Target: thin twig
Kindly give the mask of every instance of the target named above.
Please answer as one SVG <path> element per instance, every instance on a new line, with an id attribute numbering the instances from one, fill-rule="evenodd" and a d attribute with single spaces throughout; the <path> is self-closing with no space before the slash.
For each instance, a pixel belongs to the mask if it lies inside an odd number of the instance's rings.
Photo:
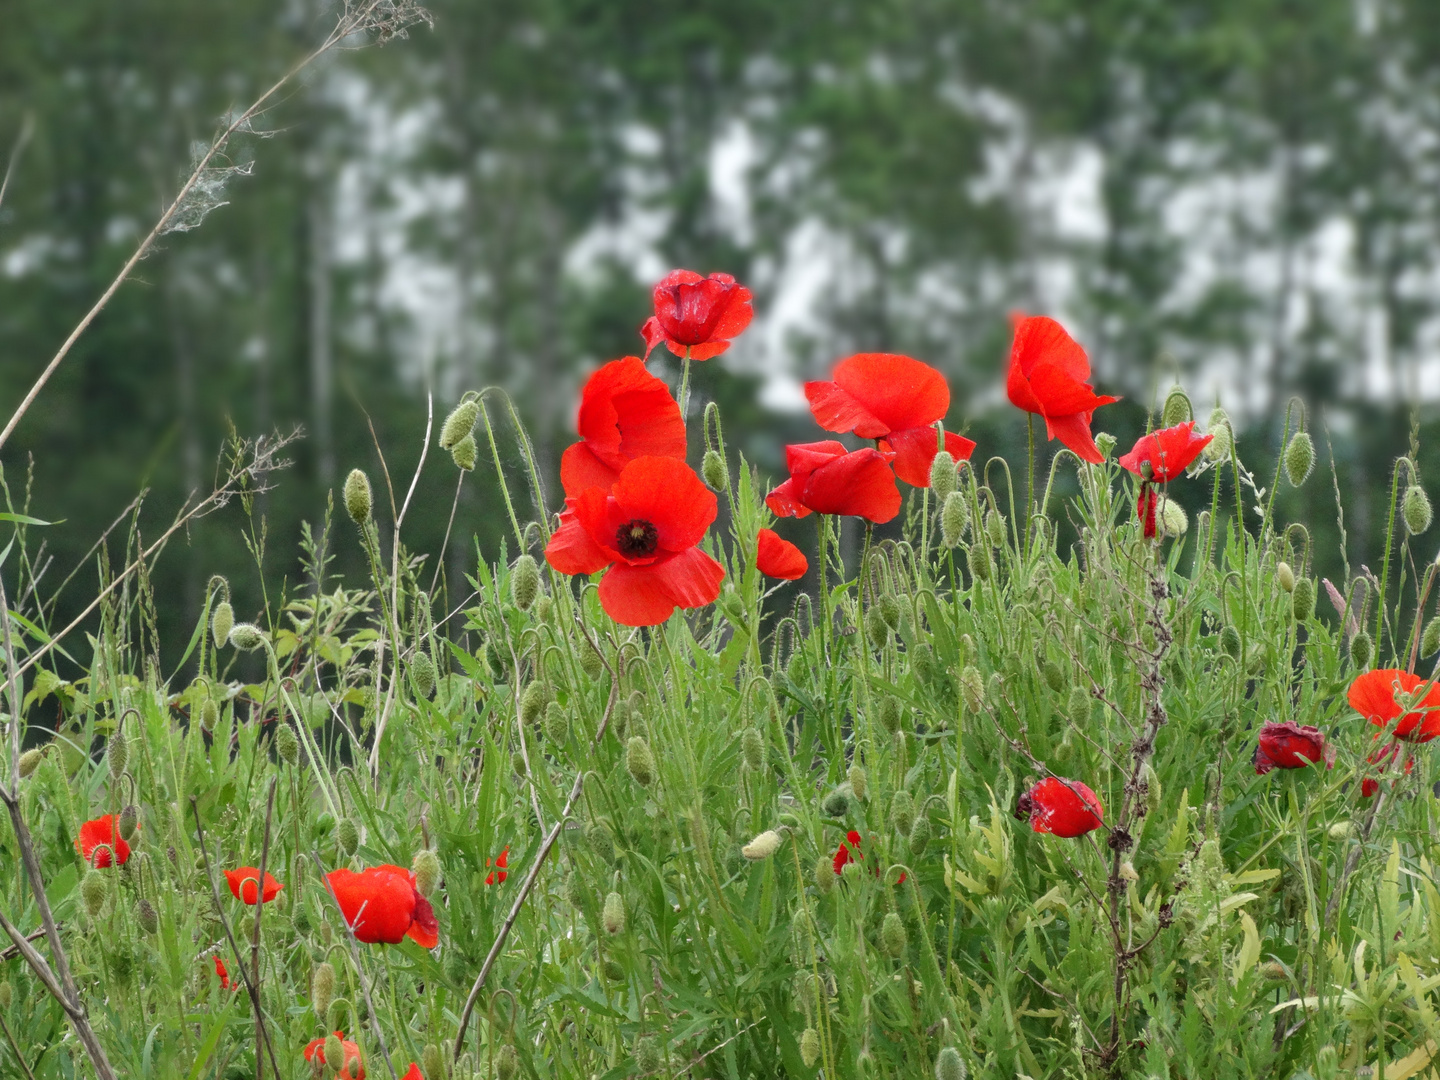
<path id="1" fill-rule="evenodd" d="M 0 963 L 13 959 L 19 955 L 19 948 L 13 945 L 3 950 L 0 950 Z M 26 936 L 26 940 L 32 942 L 44 937 L 45 931 L 43 927 Z M 57 923 L 57 928 L 63 929 L 64 923 Z"/>
<path id="2" fill-rule="evenodd" d="M 5 195 L 8 189 L 9 182 L 34 129 L 34 113 L 27 113 L 10 155 L 3 181 L 0 181 L 0 205 L 3 205 Z"/>
<path id="3" fill-rule="evenodd" d="M 3 1014 L 0 1014 L 0 1027 L 10 1045 L 15 1056 L 28 1080 L 36 1080 L 33 1073 L 14 1037 L 4 1019 Z M 0 187 L 0 195 L 3 195 L 3 187 Z"/>

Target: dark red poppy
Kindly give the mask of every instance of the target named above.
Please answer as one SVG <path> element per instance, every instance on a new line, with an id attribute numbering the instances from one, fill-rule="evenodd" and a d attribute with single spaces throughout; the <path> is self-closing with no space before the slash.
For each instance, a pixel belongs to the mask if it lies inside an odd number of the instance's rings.
<path id="1" fill-rule="evenodd" d="M 130 858 L 131 848 L 120 835 L 118 829 L 119 815 L 109 814 L 84 822 L 73 845 L 86 861 L 96 868 L 107 868 L 113 865 L 122 865 Z"/>
<path id="2" fill-rule="evenodd" d="M 232 989 L 232 985 L 227 968 L 218 954 L 214 954 L 213 958 L 215 969 L 222 988 L 227 990 Z M 238 984 L 233 988 L 238 989 Z"/>
<path id="3" fill-rule="evenodd" d="M 816 421 L 826 430 L 879 440 L 879 450 L 894 453 L 893 467 L 898 478 L 915 487 L 929 487 L 931 463 L 939 449 L 934 424 L 945 416 L 951 399 L 947 383 L 939 371 L 909 356 L 880 353 L 861 353 L 841 361 L 834 369 L 832 381 L 807 382 L 804 389 Z M 951 432 L 945 432 L 945 448 L 957 461 L 969 458 L 976 443 Z"/>
<path id="4" fill-rule="evenodd" d="M 1015 812 L 1017 818 L 1029 821 L 1033 831 L 1068 838 L 1078 837 L 1103 825 L 1103 809 L 1095 793 L 1083 782 L 1047 776 L 1020 797 Z"/>
<path id="5" fill-rule="evenodd" d="M 1383 746 L 1371 752 L 1367 757 L 1367 764 L 1374 766 L 1375 776 L 1368 776 L 1362 779 L 1361 792 L 1363 798 L 1371 798 L 1379 789 L 1379 778 L 1394 764 L 1400 753 L 1401 748 L 1399 741 L 1392 738 Z M 1403 769 L 1406 776 L 1414 770 L 1414 756 L 1408 756 Z"/>
<path id="6" fill-rule="evenodd" d="M 1092 411 L 1119 398 L 1095 394 L 1089 382 L 1090 366 L 1085 352 L 1054 319 L 1013 315 L 1014 331 L 1007 385 L 1008 398 L 1017 408 L 1044 417 L 1048 438 L 1057 439 L 1085 461 L 1097 464 L 1103 460 L 1090 432 Z"/>
<path id="7" fill-rule="evenodd" d="M 609 493 L 593 487 L 568 500 L 558 528 L 546 549 L 547 562 L 563 574 L 588 574 L 609 568 L 599 586 L 600 603 L 612 618 L 626 626 L 647 626 L 664 622 L 677 607 L 692 608 L 710 604 L 718 597 L 724 574 L 723 566 L 697 547 L 717 513 L 717 498 L 684 462 L 665 457 L 642 457 L 626 465 Z"/>
<path id="8" fill-rule="evenodd" d="M 345 1039 L 343 1032 L 337 1030 L 334 1035 L 341 1040 L 344 1053 L 344 1059 L 338 1074 L 343 1077 L 350 1076 L 350 1067 L 353 1062 L 358 1071 L 355 1075 L 355 1080 L 364 1080 L 366 1075 L 359 1047 L 357 1043 Z M 325 1041 L 323 1037 L 312 1040 L 303 1051 L 303 1056 L 306 1061 L 318 1060 L 321 1065 L 325 1064 L 324 1045 Z"/>
<path id="9" fill-rule="evenodd" d="M 1194 421 L 1187 422 L 1153 432 L 1140 438 L 1129 453 L 1119 459 L 1120 465 L 1145 480 L 1157 483 L 1165 483 L 1181 475 L 1212 440 L 1214 435 L 1197 435 L 1194 431 Z"/>
<path id="10" fill-rule="evenodd" d="M 492 870 L 485 880 L 485 885 L 494 885 L 497 881 L 503 883 L 508 875 L 506 868 L 508 864 L 508 853 L 509 849 L 508 844 L 497 859 L 495 859 L 493 864 L 497 869 Z M 492 866 L 491 860 L 486 859 L 486 867 Z"/>
<path id="11" fill-rule="evenodd" d="M 434 948 L 438 943 L 438 923 L 431 904 L 415 887 L 415 878 L 411 871 L 392 865 L 381 865 L 356 873 L 344 868 L 328 873 L 327 879 L 347 924 L 360 942 L 398 944 L 407 936 L 425 948 Z"/>
<path id="12" fill-rule="evenodd" d="M 257 867 L 241 867 L 235 870 L 224 871 L 229 888 L 233 896 L 252 906 L 256 903 L 257 883 L 261 878 Z M 267 903 L 273 900 L 283 886 L 268 872 L 264 875 L 263 902 Z"/>
<path id="13" fill-rule="evenodd" d="M 1287 769 L 1303 768 L 1315 762 L 1324 762 L 1329 767 L 1333 766 L 1335 751 L 1317 727 L 1298 725 L 1292 721 L 1265 723 L 1259 732 L 1258 741 L 1252 760 L 1257 775 L 1264 775 L 1276 768 Z"/>
<path id="14" fill-rule="evenodd" d="M 840 875 L 845 865 L 852 861 L 861 860 L 865 857 L 860 850 L 861 836 L 856 830 L 849 830 L 846 840 L 841 842 L 832 860 L 833 868 L 836 875 Z"/>
<path id="15" fill-rule="evenodd" d="M 1398 720 L 1392 734 L 1397 738 L 1426 743 L 1440 734 L 1440 684 L 1431 687 L 1421 700 L 1411 700 L 1418 689 L 1429 681 L 1399 669 L 1378 669 L 1359 675 L 1348 688 L 1348 703 L 1375 726 L 1385 727 Z M 1403 704 L 1399 699 L 1403 695 L 1406 699 Z"/>
<path id="16" fill-rule="evenodd" d="M 766 505 L 778 516 L 804 517 L 811 512 L 859 516 L 878 524 L 890 521 L 899 513 L 901 498 L 888 462 L 895 456 L 868 448 L 849 452 L 839 441 L 827 440 L 813 443 L 786 445 L 786 455 L 790 478 L 773 489 L 766 497 Z"/>
<path id="17" fill-rule="evenodd" d="M 688 354 L 691 360 L 704 360 L 723 353 L 733 339 L 747 327 L 753 317 L 752 294 L 729 274 L 714 273 L 707 278 L 689 270 L 674 270 L 653 288 L 654 314 L 640 329 L 647 346 L 646 357 L 662 340 L 677 357 Z"/>
<path id="18" fill-rule="evenodd" d="M 635 356 L 606 363 L 591 376 L 584 387 L 576 425 L 581 440 L 567 448 L 561 458 L 561 480 L 566 496 L 573 497 L 592 485 L 609 491 L 625 465 L 638 457 L 651 456 L 685 459 L 686 431 L 679 408 L 666 384 L 646 370 L 642 361 Z"/>
<path id="19" fill-rule="evenodd" d="M 786 580 L 800 579 L 808 570 L 808 560 L 798 547 L 782 538 L 771 529 L 763 528 L 758 531 L 756 567 L 766 576 Z"/>

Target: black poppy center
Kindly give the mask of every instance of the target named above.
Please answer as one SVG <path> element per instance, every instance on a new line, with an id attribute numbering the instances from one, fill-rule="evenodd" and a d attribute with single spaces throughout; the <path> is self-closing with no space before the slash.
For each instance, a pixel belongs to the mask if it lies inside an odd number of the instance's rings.
<path id="1" fill-rule="evenodd" d="M 618 527 L 616 538 L 616 546 L 618 551 L 627 558 L 649 557 L 655 553 L 658 543 L 658 531 L 655 525 L 648 521 L 640 519 L 634 519 Z"/>

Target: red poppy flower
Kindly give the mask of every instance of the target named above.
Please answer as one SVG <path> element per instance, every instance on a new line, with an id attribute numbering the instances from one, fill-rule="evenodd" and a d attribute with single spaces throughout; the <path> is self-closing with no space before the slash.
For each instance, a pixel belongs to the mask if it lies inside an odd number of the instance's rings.
<path id="1" fill-rule="evenodd" d="M 1400 748 L 1399 740 L 1391 739 L 1383 746 L 1367 756 L 1367 764 L 1376 766 L 1375 772 L 1377 777 L 1383 775 L 1399 756 Z M 1379 790 L 1379 780 L 1368 776 L 1362 779 L 1361 792 L 1364 798 L 1371 798 Z M 1408 776 L 1413 770 L 1414 759 L 1412 755 L 1405 760 L 1404 772 Z"/>
<path id="2" fill-rule="evenodd" d="M 625 465 L 610 493 L 593 487 L 568 500 L 560 524 L 546 549 L 547 562 L 563 574 L 590 574 L 609 567 L 599 586 L 600 603 L 612 618 L 627 626 L 647 626 L 664 622 L 677 607 L 692 608 L 710 604 L 718 597 L 725 570 L 720 564 L 697 547 L 717 513 L 716 497 L 683 461 L 662 457 L 642 457 Z"/>
<path id="3" fill-rule="evenodd" d="M 399 1080 L 426 1080 L 419 1068 L 417 1064 L 412 1062 L 408 1071 Z"/>
<path id="4" fill-rule="evenodd" d="M 1196 435 L 1193 420 L 1181 424 L 1153 432 L 1140 438 L 1129 453 L 1119 459 L 1120 465 L 1145 480 L 1160 483 L 1165 483 L 1181 475 L 1210 442 L 1214 435 Z"/>
<path id="5" fill-rule="evenodd" d="M 232 984 L 226 966 L 219 955 L 215 954 L 213 957 L 215 969 L 222 988 L 227 990 L 232 989 Z M 235 988 L 238 989 L 238 983 Z"/>
<path id="6" fill-rule="evenodd" d="M 1097 464 L 1103 460 L 1090 432 L 1091 416 L 1097 407 L 1119 400 L 1115 397 L 1095 394 L 1089 382 L 1090 366 L 1085 352 L 1055 320 L 1045 317 L 1015 316 L 1007 391 L 1010 400 L 1016 407 L 1045 418 L 1047 438 L 1057 438 L 1085 461 Z"/>
<path id="7" fill-rule="evenodd" d="M 130 858 L 131 848 L 118 832 L 119 815 L 104 815 L 98 818 L 87 821 L 80 826 L 78 836 L 74 843 L 76 849 L 86 861 L 96 868 L 107 868 L 113 865 L 122 865 Z"/>
<path id="8" fill-rule="evenodd" d="M 494 885 L 497 880 L 503 883 L 508 875 L 506 868 L 508 864 L 508 853 L 509 849 L 508 844 L 498 858 L 494 860 L 494 866 L 498 869 L 492 870 L 485 880 L 485 885 Z M 486 866 L 491 866 L 491 860 L 487 859 Z"/>
<path id="9" fill-rule="evenodd" d="M 241 867 L 235 870 L 228 870 L 224 872 L 230 890 L 236 899 L 242 899 L 244 903 L 251 905 L 256 904 L 257 883 L 261 878 L 257 867 Z M 283 887 L 268 871 L 264 876 L 263 903 L 271 902 Z"/>
<path id="10" fill-rule="evenodd" d="M 879 353 L 861 353 L 841 361 L 833 371 L 833 381 L 806 382 L 805 393 L 817 423 L 827 430 L 880 440 L 878 449 L 894 453 L 894 471 L 900 479 L 915 487 L 928 487 L 931 462 L 939 450 L 934 424 L 945 416 L 951 399 L 947 383 L 939 371 L 909 356 Z M 976 444 L 971 440 L 947 431 L 944 448 L 957 460 L 968 459 Z"/>
<path id="11" fill-rule="evenodd" d="M 1287 769 L 1303 768 L 1314 762 L 1324 761 L 1328 767 L 1332 767 L 1335 755 L 1333 746 L 1328 745 L 1323 734 L 1317 727 L 1299 725 L 1290 720 L 1282 723 L 1272 722 L 1262 725 L 1253 758 L 1256 775 L 1264 775 L 1276 768 Z"/>
<path id="12" fill-rule="evenodd" d="M 771 529 L 763 528 L 758 531 L 756 567 L 766 576 L 786 580 L 800 579 L 808 570 L 808 560 L 798 547 L 782 538 Z"/>
<path id="13" fill-rule="evenodd" d="M 584 387 L 576 425 L 582 440 L 568 447 L 561 458 L 561 480 L 566 496 L 575 497 L 588 487 L 597 486 L 608 492 L 627 463 L 642 456 L 684 458 L 686 451 L 686 431 L 680 410 L 665 383 L 648 372 L 638 357 L 628 357 L 605 364 L 592 375 Z"/>
<path id="14" fill-rule="evenodd" d="M 341 1040 L 344 1052 L 344 1060 L 338 1074 L 343 1077 L 350 1075 L 350 1068 L 352 1061 L 358 1070 L 354 1080 L 364 1080 L 366 1075 L 359 1047 L 356 1043 L 345 1039 L 343 1032 L 338 1030 L 333 1033 Z M 312 1040 L 303 1051 L 303 1056 L 306 1061 L 318 1060 L 321 1064 L 325 1064 L 324 1045 L 325 1041 L 323 1037 Z"/>
<path id="15" fill-rule="evenodd" d="M 1028 819 L 1034 832 L 1047 833 L 1067 838 L 1078 837 L 1102 825 L 1103 809 L 1095 793 L 1082 782 L 1047 776 L 1018 799 L 1015 816 L 1020 819 Z"/>
<path id="16" fill-rule="evenodd" d="M 382 865 L 367 869 L 358 874 L 344 868 L 328 873 L 327 879 L 347 923 L 360 942 L 397 944 L 408 936 L 426 949 L 438 945 L 438 923 L 430 902 L 416 889 L 413 872 L 394 865 Z"/>
<path id="17" fill-rule="evenodd" d="M 888 463 L 894 455 L 867 448 L 849 453 L 839 441 L 827 440 L 813 443 L 786 445 L 786 455 L 790 478 L 767 494 L 766 505 L 778 516 L 805 517 L 811 512 L 859 516 L 878 524 L 888 522 L 899 513 L 901 498 Z"/>
<path id="18" fill-rule="evenodd" d="M 1392 734 L 1397 738 L 1424 743 L 1440 735 L 1440 684 L 1431 687 L 1421 701 L 1408 700 L 1429 680 L 1398 669 L 1377 669 L 1358 676 L 1352 683 L 1347 694 L 1350 706 L 1376 726 L 1385 727 L 1398 720 Z M 1404 705 L 1396 698 L 1404 694 L 1407 700 Z"/>
<path id="19" fill-rule="evenodd" d="M 653 292 L 654 314 L 640 329 L 647 346 L 645 358 L 662 340 L 674 355 L 685 356 L 687 349 L 691 360 L 704 360 L 723 353 L 733 339 L 747 327 L 753 316 L 751 292 L 728 274 L 716 273 L 704 278 L 692 271 L 675 270 L 655 286 Z"/>
<path id="20" fill-rule="evenodd" d="M 845 865 L 852 861 L 864 859 L 863 853 L 858 849 L 861 841 L 860 833 L 851 829 L 847 834 L 847 840 L 841 842 L 832 860 L 833 868 L 836 875 L 840 875 Z"/>

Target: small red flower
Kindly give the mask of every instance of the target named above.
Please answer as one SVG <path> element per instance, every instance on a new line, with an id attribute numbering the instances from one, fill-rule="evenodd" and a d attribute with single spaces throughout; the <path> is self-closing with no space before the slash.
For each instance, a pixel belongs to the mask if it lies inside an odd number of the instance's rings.
<path id="1" fill-rule="evenodd" d="M 227 990 L 232 989 L 232 984 L 226 966 L 219 955 L 215 954 L 213 957 L 215 969 L 222 988 Z M 238 989 L 238 984 L 233 988 Z"/>
<path id="2" fill-rule="evenodd" d="M 864 856 L 860 849 L 861 836 L 856 830 L 850 830 L 847 834 L 847 840 L 841 842 L 833 858 L 832 863 L 835 874 L 840 876 L 845 865 L 856 860 L 862 860 Z"/>
<path id="3" fill-rule="evenodd" d="M 506 868 L 508 864 L 508 853 L 509 849 L 508 844 L 493 864 L 498 869 L 492 870 L 485 880 L 485 885 L 493 885 L 498 881 L 503 883 L 508 875 Z M 487 868 L 492 865 L 491 860 L 487 859 L 486 864 Z"/>
<path id="4" fill-rule="evenodd" d="M 1418 689 L 1427 683 L 1426 679 L 1399 669 L 1377 669 L 1358 676 L 1348 690 L 1348 703 L 1375 726 L 1386 727 L 1399 719 L 1392 734 L 1397 738 L 1424 743 L 1440 735 L 1440 683 L 1433 685 L 1421 700 L 1410 700 Z M 1407 696 L 1404 706 L 1398 698 L 1402 695 Z"/>
<path id="5" fill-rule="evenodd" d="M 355 1080 L 364 1080 L 366 1075 L 358 1044 L 345 1039 L 343 1032 L 338 1030 L 333 1034 L 341 1040 L 344 1052 L 344 1059 L 338 1075 L 348 1078 L 351 1064 L 353 1061 L 358 1070 Z M 318 1060 L 321 1064 L 325 1064 L 324 1048 L 325 1038 L 312 1039 L 303 1052 L 303 1056 L 306 1061 Z"/>
<path id="6" fill-rule="evenodd" d="M 1212 440 L 1214 435 L 1196 435 L 1193 420 L 1153 432 L 1140 438 L 1129 453 L 1119 459 L 1119 464 L 1146 481 L 1165 483 L 1181 475 Z"/>
<path id="7" fill-rule="evenodd" d="M 1008 398 L 1017 408 L 1044 417 L 1048 438 L 1057 438 L 1085 461 L 1099 464 L 1103 459 L 1090 432 L 1091 416 L 1097 407 L 1120 400 L 1116 397 L 1096 395 L 1089 383 L 1090 367 L 1086 353 L 1054 319 L 1013 315 L 1014 331 L 1007 385 Z"/>
<path id="8" fill-rule="evenodd" d="M 131 848 L 119 834 L 118 827 L 119 816 L 111 814 L 87 821 L 80 826 L 78 836 L 74 843 L 76 849 L 86 861 L 96 868 L 107 868 L 113 865 L 122 865 L 130 858 Z"/>
<path id="9" fill-rule="evenodd" d="M 934 424 L 945 416 L 951 399 L 947 383 L 939 371 L 906 355 L 862 352 L 841 361 L 834 369 L 832 381 L 806 382 L 805 393 L 817 423 L 826 430 L 879 440 L 879 450 L 894 453 L 894 471 L 900 479 L 915 487 L 929 487 L 931 463 L 939 450 Z M 946 432 L 945 447 L 957 461 L 969 458 L 976 443 L 957 434 Z"/>
<path id="10" fill-rule="evenodd" d="M 733 276 L 721 273 L 712 274 L 707 278 L 689 270 L 674 270 L 653 288 L 654 314 L 640 329 L 647 346 L 646 357 L 662 340 L 674 355 L 684 356 L 688 348 L 691 360 L 704 360 L 723 353 L 733 339 L 747 327 L 753 317 L 752 296 L 749 290 L 736 282 Z"/>
<path id="11" fill-rule="evenodd" d="M 233 896 L 252 906 L 256 903 L 257 883 L 261 877 L 257 867 L 241 867 L 235 870 L 224 871 L 229 888 Z M 268 871 L 264 876 L 263 903 L 271 902 L 283 887 Z"/>
<path id="12" fill-rule="evenodd" d="M 612 618 L 626 626 L 650 626 L 666 621 L 676 608 L 705 607 L 718 597 L 724 568 L 698 546 L 717 513 L 717 498 L 684 462 L 662 457 L 642 457 L 625 465 L 610 493 L 594 487 L 569 500 L 546 550 L 547 562 L 563 574 L 590 574 L 609 567 L 599 586 L 600 603 Z"/>
<path id="13" fill-rule="evenodd" d="M 761 573 L 769 577 L 786 580 L 800 579 L 808 570 L 808 560 L 798 547 L 782 538 L 771 529 L 763 528 L 758 531 L 756 565 Z"/>
<path id="14" fill-rule="evenodd" d="M 591 376 L 584 387 L 576 425 L 581 441 L 569 446 L 561 458 L 561 482 L 567 497 L 574 497 L 593 485 L 609 492 L 626 463 L 643 456 L 673 457 L 683 460 L 686 452 L 686 432 L 680 410 L 665 383 L 648 372 L 638 357 L 628 357 L 605 364 Z"/>
<path id="15" fill-rule="evenodd" d="M 407 936 L 426 949 L 433 948 L 438 944 L 438 923 L 431 904 L 415 887 L 413 872 L 394 865 L 381 865 L 357 873 L 344 868 L 328 873 L 327 879 L 345 919 L 360 942 L 398 944 Z"/>
<path id="16" fill-rule="evenodd" d="M 1384 746 L 1373 751 L 1367 758 L 1367 764 L 1375 766 L 1376 777 L 1382 776 L 1396 760 L 1401 752 L 1399 740 L 1391 739 Z M 1379 789 L 1379 779 L 1368 776 L 1362 779 L 1361 792 L 1363 798 L 1371 798 Z M 1408 775 L 1413 771 L 1414 759 L 1412 755 L 1405 760 L 1404 775 Z"/>
<path id="17" fill-rule="evenodd" d="M 773 489 L 766 497 L 766 505 L 778 516 L 805 517 L 811 512 L 859 516 L 878 524 L 892 520 L 899 513 L 901 498 L 889 462 L 894 455 L 867 448 L 849 453 L 839 441 L 828 440 L 812 443 L 786 445 L 786 455 L 790 478 Z"/>
<path id="18" fill-rule="evenodd" d="M 1287 769 L 1303 768 L 1314 762 L 1325 762 L 1327 767 L 1333 767 L 1335 752 L 1317 727 L 1297 724 L 1292 721 L 1266 723 L 1261 728 L 1253 758 L 1256 775 L 1264 775 L 1276 768 Z"/>
<path id="19" fill-rule="evenodd" d="M 1019 797 L 1014 815 L 1021 820 L 1029 820 L 1033 831 L 1069 838 L 1078 837 L 1103 825 L 1103 809 L 1095 793 L 1082 782 L 1048 776 Z"/>
<path id="20" fill-rule="evenodd" d="M 408 1071 L 399 1080 L 426 1080 L 419 1068 L 417 1064 L 412 1062 Z"/>

